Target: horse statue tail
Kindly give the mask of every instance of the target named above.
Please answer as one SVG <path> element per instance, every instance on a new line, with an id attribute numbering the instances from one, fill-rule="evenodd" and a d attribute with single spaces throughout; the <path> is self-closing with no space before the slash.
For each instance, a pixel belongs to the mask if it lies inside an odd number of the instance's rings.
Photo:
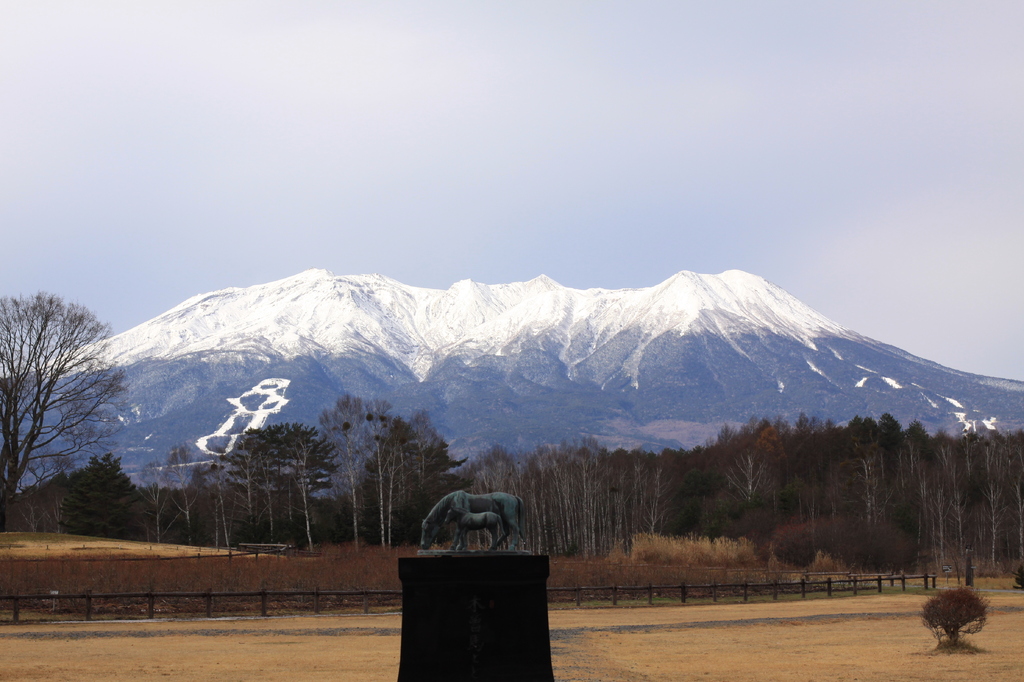
<path id="1" fill-rule="evenodd" d="M 516 496 L 516 514 L 517 524 L 519 528 L 519 540 L 525 540 L 523 515 L 524 511 L 524 503 L 521 497 Z"/>

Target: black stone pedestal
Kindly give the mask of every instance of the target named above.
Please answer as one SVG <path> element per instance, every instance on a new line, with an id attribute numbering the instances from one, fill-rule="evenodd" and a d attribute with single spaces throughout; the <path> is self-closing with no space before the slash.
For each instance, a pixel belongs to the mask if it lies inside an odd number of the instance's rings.
<path id="1" fill-rule="evenodd" d="M 548 556 L 482 555 L 399 558 L 399 573 L 403 586 L 402 642 L 398 682 L 445 682 L 480 681 L 553 682 L 547 612 L 546 580 L 549 573 Z"/>

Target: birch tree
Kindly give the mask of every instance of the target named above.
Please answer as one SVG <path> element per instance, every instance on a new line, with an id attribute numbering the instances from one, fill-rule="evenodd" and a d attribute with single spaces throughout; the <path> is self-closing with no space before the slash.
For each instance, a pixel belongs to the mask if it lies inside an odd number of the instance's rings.
<path id="1" fill-rule="evenodd" d="M 197 503 L 203 491 L 203 477 L 208 463 L 197 461 L 187 446 L 175 446 L 169 453 L 164 466 L 167 480 L 175 491 L 171 498 L 184 520 L 186 531 L 186 544 L 192 545 L 196 539 L 197 519 L 195 518 Z"/>
<path id="2" fill-rule="evenodd" d="M 362 482 L 366 476 L 366 463 L 370 454 L 367 430 L 362 427 L 367 410 L 362 398 L 346 394 L 336 400 L 335 405 L 323 411 L 319 419 L 322 431 L 334 449 L 336 459 L 351 505 L 353 541 L 358 549 L 360 532 L 359 523 L 361 509 L 360 500 L 360 491 Z"/>

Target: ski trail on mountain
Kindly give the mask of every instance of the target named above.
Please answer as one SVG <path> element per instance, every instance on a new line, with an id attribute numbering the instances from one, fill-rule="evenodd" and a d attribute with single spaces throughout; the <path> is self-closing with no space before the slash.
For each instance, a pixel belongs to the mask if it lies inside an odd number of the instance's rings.
<path id="1" fill-rule="evenodd" d="M 235 411 L 229 416 L 218 430 L 197 440 L 196 445 L 201 451 L 211 456 L 231 451 L 239 436 L 249 429 L 259 429 L 265 424 L 270 415 L 278 413 L 290 401 L 284 396 L 291 380 L 280 378 L 270 378 L 264 380 L 237 398 L 227 398 L 228 402 L 235 406 Z M 220 439 L 227 439 L 221 451 Z M 211 447 L 210 440 L 218 439 L 215 445 Z M 251 408 L 246 405 L 256 405 Z"/>

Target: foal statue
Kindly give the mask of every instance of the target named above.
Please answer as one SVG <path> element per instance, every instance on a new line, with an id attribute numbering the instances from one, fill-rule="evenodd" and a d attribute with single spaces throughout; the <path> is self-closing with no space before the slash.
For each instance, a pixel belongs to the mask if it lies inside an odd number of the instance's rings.
<path id="1" fill-rule="evenodd" d="M 455 520 L 456 528 L 452 549 L 456 551 L 466 550 L 468 531 L 488 530 L 491 538 L 491 544 L 488 550 L 495 550 L 504 534 L 504 527 L 500 516 L 492 512 L 471 513 L 465 508 L 454 506 L 448 511 L 443 526 Z"/>

